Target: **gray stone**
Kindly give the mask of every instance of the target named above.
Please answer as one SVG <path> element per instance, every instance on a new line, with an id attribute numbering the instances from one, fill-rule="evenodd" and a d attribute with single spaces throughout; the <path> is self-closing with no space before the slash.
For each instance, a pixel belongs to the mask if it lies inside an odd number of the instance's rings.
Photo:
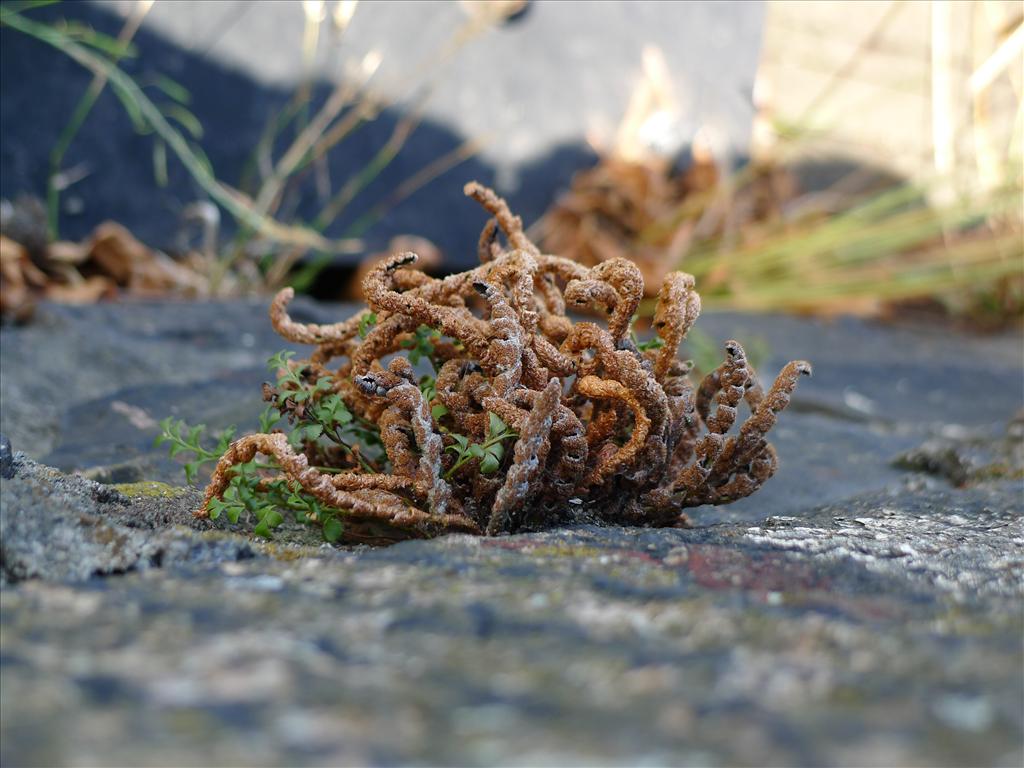
<path id="1" fill-rule="evenodd" d="M 487 540 L 461 536 L 400 544 L 385 550 L 317 551 L 297 560 L 261 559 L 136 573 L 73 587 L 33 580 L 3 592 L 4 764 L 58 764 L 79 761 L 140 765 L 195 764 L 701 764 L 1012 765 L 1020 763 L 1024 709 L 1014 669 L 1021 668 L 1021 530 L 1006 512 L 1011 490 L 964 491 L 954 511 L 934 492 L 860 500 L 758 525 L 725 524 L 687 531 L 583 528 Z"/>
<path id="2" fill-rule="evenodd" d="M 290 345 L 281 342 L 266 321 L 267 302 L 263 299 L 219 304 L 187 303 L 147 303 L 78 307 L 50 305 L 41 307 L 31 326 L 0 329 L 0 427 L 25 454 L 39 460 L 65 444 L 79 455 L 52 462 L 60 467 L 82 469 L 101 463 L 90 451 L 104 452 L 110 440 L 98 441 L 89 437 L 99 429 L 110 437 L 110 431 L 145 436 L 144 453 L 152 446 L 157 421 L 169 415 L 203 419 L 212 415 L 211 423 L 224 427 L 229 419 L 254 412 L 260 402 L 259 383 L 268 377 L 265 365 L 268 355 Z M 228 412 L 207 413 L 196 407 L 182 413 L 179 404 L 202 388 L 209 393 L 223 377 L 239 379 L 229 391 L 192 397 L 192 404 L 207 403 L 211 409 L 228 407 Z M 102 462 L 123 462 L 137 452 L 134 445 L 118 445 L 117 452 L 103 457 Z M 304 318 L 326 317 L 312 302 L 298 301 L 297 315 Z M 132 400 L 131 393 L 138 386 L 153 397 Z M 105 399 L 103 411 L 88 404 Z M 161 387 L 178 387 L 177 392 L 161 391 Z M 241 394 L 242 402 L 224 406 Z M 86 427 L 82 420 L 99 416 Z"/>
<path id="3" fill-rule="evenodd" d="M 106 485 L 39 465 L 19 453 L 13 461 L 14 474 L 0 486 L 0 578 L 5 584 L 36 578 L 57 582 L 76 582 L 160 565 L 215 562 L 221 559 L 235 560 L 253 555 L 250 546 L 242 539 L 225 538 L 219 533 L 204 537 L 197 532 L 212 528 L 207 522 L 194 519 L 192 514 L 202 499 L 197 490 L 154 485 L 141 487 L 141 495 L 129 497 L 116 486 Z"/>
<path id="4" fill-rule="evenodd" d="M 1024 695 L 1019 684 L 1024 626 L 1024 527 L 1022 523 L 1020 335 L 975 338 L 924 328 L 889 328 L 852 320 L 827 323 L 779 317 L 709 314 L 698 325 L 713 338 L 764 339 L 766 374 L 790 358 L 809 357 L 816 368 L 774 430 L 781 470 L 759 493 L 733 506 L 695 509 L 690 531 L 578 527 L 492 539 L 454 536 L 379 549 L 329 547 L 311 529 L 287 523 L 272 542 L 250 541 L 244 524 L 234 528 L 193 518 L 200 491 L 147 484 L 112 486 L 57 472 L 18 453 L 0 491 L 4 586 L 0 592 L 0 761 L 4 764 L 298 764 L 1019 765 L 1024 757 Z M 106 481 L 141 477 L 179 482 L 180 468 L 151 446 L 157 420 L 167 415 L 220 428 L 257 412 L 263 359 L 282 346 L 268 330 L 263 303 L 44 308 L 42 325 L 0 330 L 0 421 L 20 449 Z M 298 301 L 295 314 L 322 323 L 341 318 L 345 309 Z"/>
<path id="5" fill-rule="evenodd" d="M 1005 435 L 998 437 L 982 432 L 959 429 L 947 429 L 945 435 L 930 438 L 919 446 L 895 457 L 893 464 L 897 468 L 922 472 L 944 478 L 956 486 L 992 479 L 1024 479 L 1024 411 L 1017 414 L 1007 427 Z"/>

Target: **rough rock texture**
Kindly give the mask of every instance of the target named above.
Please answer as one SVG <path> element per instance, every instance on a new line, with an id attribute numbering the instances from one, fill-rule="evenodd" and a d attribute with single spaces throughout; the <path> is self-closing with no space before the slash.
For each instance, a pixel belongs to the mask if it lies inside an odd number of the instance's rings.
<path id="1" fill-rule="evenodd" d="M 785 357 L 808 357 L 816 371 L 777 430 L 781 472 L 757 495 L 731 507 L 694 510 L 694 530 L 575 529 L 491 539 L 456 536 L 381 549 L 332 549 L 294 526 L 266 545 L 189 518 L 197 493 L 155 485 L 106 486 L 46 469 L 17 451 L 108 480 L 179 477 L 151 445 L 156 420 L 167 414 L 220 426 L 258 408 L 262 358 L 279 346 L 264 330 L 261 306 L 52 308 L 44 325 L 0 332 L 0 419 L 14 446 L 13 477 L 0 483 L 4 586 L 0 592 L 0 760 L 3 764 L 260 765 L 297 764 L 1020 765 L 1024 755 L 1021 634 L 1024 630 L 1024 518 L 1022 504 L 1020 337 L 969 339 L 943 332 L 763 317 L 710 316 L 701 325 L 715 338 L 762 336 L 772 350 L 765 376 Z M 310 320 L 334 317 L 338 310 L 300 304 Z"/>
<path id="2" fill-rule="evenodd" d="M 13 475 L 0 486 L 0 528 L 4 532 L 0 548 L 0 584 L 38 578 L 61 582 L 85 581 L 90 578 L 188 562 L 214 562 L 224 559 L 232 561 L 254 556 L 246 540 L 213 532 L 205 537 L 190 529 L 211 530 L 213 525 L 193 518 L 192 512 L 202 500 L 198 490 L 158 485 L 123 486 L 129 497 L 118 486 L 104 485 L 76 475 L 66 475 L 54 469 L 36 464 L 19 453 L 12 463 Z"/>

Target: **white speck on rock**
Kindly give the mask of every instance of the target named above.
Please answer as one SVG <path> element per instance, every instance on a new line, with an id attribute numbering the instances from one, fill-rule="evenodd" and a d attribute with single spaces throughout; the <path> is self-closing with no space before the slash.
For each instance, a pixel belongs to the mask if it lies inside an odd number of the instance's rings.
<path id="1" fill-rule="evenodd" d="M 876 410 L 876 405 L 874 401 L 848 387 L 844 389 L 842 396 L 844 404 L 853 410 L 867 414 L 873 414 Z"/>
<path id="2" fill-rule="evenodd" d="M 961 695 L 947 695 L 937 700 L 933 706 L 933 712 L 938 718 L 951 727 L 972 732 L 982 732 L 989 728 L 994 718 L 994 713 L 992 705 L 986 698 Z"/>

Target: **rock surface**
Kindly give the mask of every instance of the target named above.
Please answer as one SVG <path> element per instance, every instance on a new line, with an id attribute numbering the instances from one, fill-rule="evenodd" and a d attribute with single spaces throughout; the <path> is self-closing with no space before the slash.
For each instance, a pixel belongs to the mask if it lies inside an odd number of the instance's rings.
<path id="1" fill-rule="evenodd" d="M 246 540 L 214 533 L 204 536 L 191 529 L 210 531 L 212 524 L 194 520 L 192 514 L 203 498 L 195 488 L 179 488 L 155 483 L 118 486 L 104 485 L 76 475 L 68 475 L 35 463 L 19 454 L 13 464 L 14 475 L 0 486 L 0 527 L 3 531 L 0 584 L 39 578 L 57 582 L 80 582 L 92 578 L 184 563 L 243 559 L 254 555 Z"/>
<path id="2" fill-rule="evenodd" d="M 278 348 L 259 304 L 47 308 L 42 325 L 0 331 L 0 428 L 14 443 L 13 477 L 0 483 L 3 587 L 0 591 L 0 762 L 6 765 L 101 764 L 581 764 L 1019 765 L 1024 756 L 1021 634 L 1024 630 L 1024 524 L 1021 476 L 1021 338 L 975 338 L 924 329 L 884 328 L 850 320 L 830 324 L 776 317 L 707 316 L 698 325 L 716 339 L 761 337 L 769 349 L 766 372 L 797 356 L 814 360 L 815 370 L 774 433 L 782 468 L 760 493 L 734 506 L 694 510 L 694 530 L 578 528 L 492 539 L 456 536 L 380 549 L 327 547 L 306 529 L 289 528 L 268 545 L 191 518 L 199 492 L 152 484 L 106 485 L 48 469 L 24 455 L 112 482 L 178 481 L 180 469 L 151 447 L 156 421 L 168 414 L 221 427 L 257 411 L 264 358 Z M 295 314 L 310 320 L 336 320 L 342 310 L 300 301 Z"/>

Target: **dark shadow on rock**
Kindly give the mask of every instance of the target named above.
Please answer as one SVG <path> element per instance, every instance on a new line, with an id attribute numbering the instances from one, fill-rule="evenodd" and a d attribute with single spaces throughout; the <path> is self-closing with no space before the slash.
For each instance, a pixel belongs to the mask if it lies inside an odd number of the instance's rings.
<path id="1" fill-rule="evenodd" d="M 588 145 L 581 143 L 567 143 L 555 147 L 548 153 L 519 169 L 519 189 L 508 196 L 510 205 L 528 227 L 542 216 L 558 196 L 568 191 L 573 175 L 579 170 L 593 166 L 599 159 L 597 155 Z"/>
<path id="2" fill-rule="evenodd" d="M 474 175 L 461 166 L 453 171 L 451 178 L 443 177 L 423 190 L 406 204 L 395 209 L 394 215 L 406 215 L 408 223 L 403 230 L 394 220 L 383 222 L 373 233 L 383 232 L 423 234 L 444 249 L 444 271 L 462 271 L 478 264 L 477 247 L 478 236 L 489 215 L 463 195 L 462 188 L 472 178 L 494 187 L 493 169 L 480 165 L 480 172 Z M 526 228 L 539 220 L 557 198 L 568 190 L 573 176 L 577 171 L 592 166 L 598 158 L 587 145 L 572 143 L 557 146 L 544 155 L 518 169 L 518 182 L 514 191 L 496 190 L 506 197 L 513 211 L 521 217 Z M 337 300 L 338 286 L 347 284 L 355 271 L 355 264 L 338 261 L 322 271 L 309 292 L 317 299 Z M 436 236 L 427 235 L 427 218 L 435 216 L 435 211 L 441 211 L 440 217 L 434 221 L 441 225 Z"/>

